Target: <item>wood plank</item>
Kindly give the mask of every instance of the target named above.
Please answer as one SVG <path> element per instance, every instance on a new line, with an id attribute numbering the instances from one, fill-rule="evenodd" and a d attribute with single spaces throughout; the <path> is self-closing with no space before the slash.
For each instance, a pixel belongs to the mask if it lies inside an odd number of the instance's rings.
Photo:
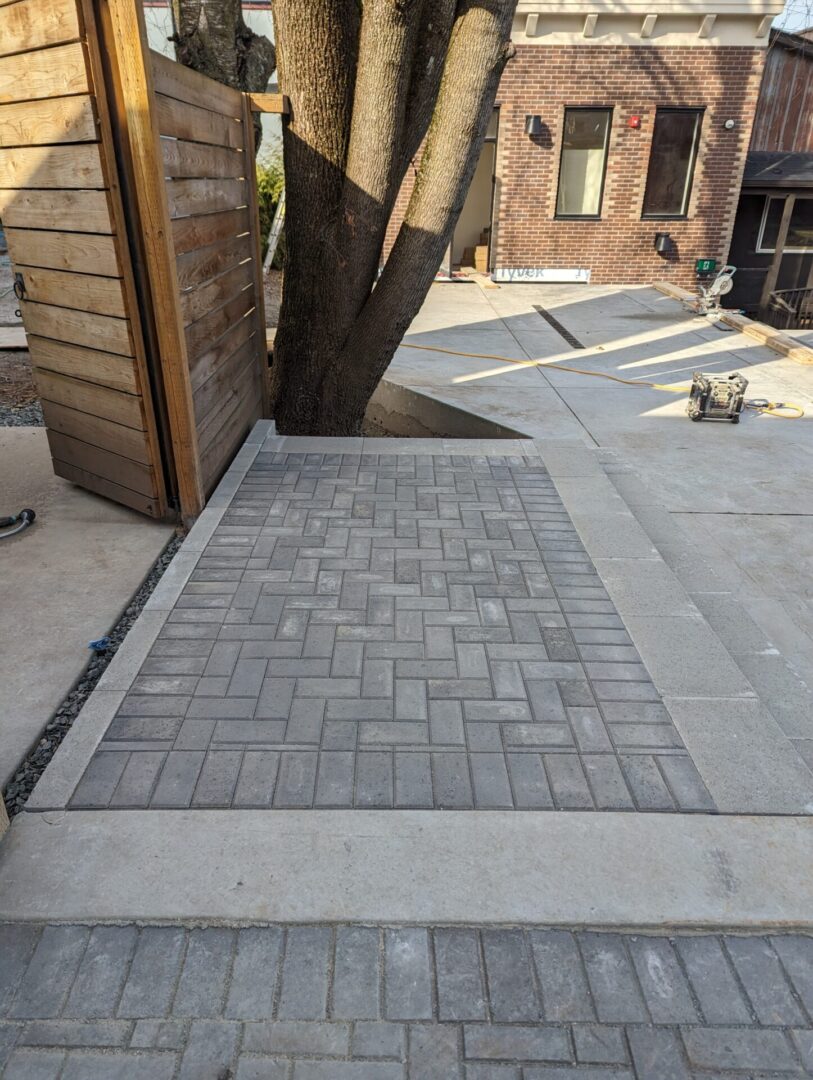
<path id="1" fill-rule="evenodd" d="M 181 309 L 185 327 L 221 306 L 231 298 L 253 285 L 253 266 L 251 262 L 246 262 L 232 268 L 216 278 L 192 290 L 181 294 Z"/>
<path id="2" fill-rule="evenodd" d="M 60 374 L 35 368 L 34 372 L 37 388 L 41 398 L 93 416 L 99 416 L 123 426 L 143 431 L 144 425 L 142 402 L 140 397 Z"/>
<path id="3" fill-rule="evenodd" d="M 200 439 L 203 425 L 213 411 L 225 406 L 237 392 L 237 384 L 245 369 L 254 363 L 254 341 L 250 339 L 245 342 L 229 357 L 222 363 L 212 377 L 195 391 L 194 396 L 196 419 Z"/>
<path id="4" fill-rule="evenodd" d="M 152 499 L 156 498 L 156 488 L 154 472 L 151 467 L 92 445 L 81 440 L 55 431 L 47 431 L 47 437 L 53 458 L 106 479 Z"/>
<path id="5" fill-rule="evenodd" d="M 174 249 L 177 255 L 197 249 L 207 247 L 225 240 L 250 233 L 250 216 L 247 207 L 222 213 L 172 220 L 172 237 Z"/>
<path id="6" fill-rule="evenodd" d="M 22 301 L 20 305 L 24 323 L 27 333 L 129 356 L 133 356 L 133 346 L 129 320 L 94 314 L 84 311 L 43 304 Z"/>
<path id="7" fill-rule="evenodd" d="M 0 59 L 0 103 L 4 104 L 22 100 L 43 99 L 87 92 L 90 88 L 83 45 L 76 43 Z"/>
<path id="8" fill-rule="evenodd" d="M 256 405 L 260 395 L 252 389 L 249 393 L 249 401 L 254 397 L 255 405 L 250 408 L 244 408 L 244 402 L 239 402 L 229 416 L 225 417 L 223 425 L 215 434 L 210 444 L 201 455 L 201 463 L 207 495 L 214 489 L 253 425 L 260 416 L 259 409 Z"/>
<path id="9" fill-rule="evenodd" d="M 75 270 L 92 269 L 94 274 L 109 277 L 121 276 L 121 268 L 112 236 L 54 231 L 48 231 L 6 228 L 6 236 L 12 260 L 19 264 L 61 270 Z"/>
<path id="10" fill-rule="evenodd" d="M 256 112 L 286 115 L 290 114 L 290 100 L 286 95 L 279 93 L 251 93 L 247 95 L 251 110 Z"/>
<path id="11" fill-rule="evenodd" d="M 27 301 L 68 307 L 96 314 L 125 318 L 126 312 L 121 280 L 117 278 L 39 268 L 22 265 L 15 260 L 15 270 L 23 275 Z"/>
<path id="12" fill-rule="evenodd" d="M 8 326 L 0 326 L 0 351 L 12 350 L 10 351 L 25 350 L 28 348 L 27 338 L 24 327 L 20 324 Z"/>
<path id="13" fill-rule="evenodd" d="M 151 49 L 149 57 L 156 92 L 205 109 L 233 118 L 241 118 L 242 94 L 237 90 L 220 83 Z"/>
<path id="14" fill-rule="evenodd" d="M 216 373 L 219 368 L 228 358 L 235 351 L 255 333 L 255 325 L 251 319 L 241 319 L 210 348 L 205 350 L 201 355 L 192 361 L 191 374 L 192 387 L 195 392 Z"/>
<path id="15" fill-rule="evenodd" d="M 253 296 L 250 290 L 240 293 L 222 307 L 191 324 L 186 330 L 186 339 L 189 358 L 196 358 L 214 343 L 236 323 L 247 316 L 253 309 Z"/>
<path id="16" fill-rule="evenodd" d="M 33 191 L 0 189 L 0 215 L 6 228 L 61 230 L 67 232 L 86 232 L 98 234 L 112 234 L 114 230 L 107 195 L 104 191 Z"/>
<path id="17" fill-rule="evenodd" d="M 151 455 L 145 431 L 121 425 L 103 417 L 95 416 L 55 402 L 43 400 L 42 405 L 45 422 L 49 430 L 56 431 L 79 438 L 86 442 L 145 464 L 151 464 Z"/>
<path id="18" fill-rule="evenodd" d="M 76 0 L 47 0 L 46 4 L 38 0 L 19 0 L 19 2 L 0 8 L 0 57 L 78 40 L 81 35 Z"/>
<path id="19" fill-rule="evenodd" d="M 257 327 L 256 347 L 257 346 L 256 360 L 260 381 L 260 407 L 262 417 L 268 417 L 271 413 L 267 350 L 263 347 L 263 340 L 266 330 L 265 297 L 262 253 L 261 249 L 259 207 L 256 182 L 249 185 L 249 205 L 251 217 L 251 232 L 253 243 L 253 287 L 255 308 L 254 317 Z M 244 149 L 249 163 L 249 174 L 256 177 L 256 164 L 254 142 L 250 137 Z M 244 97 L 244 128 L 250 136 L 253 124 L 249 101 Z"/>
<path id="20" fill-rule="evenodd" d="M 241 122 L 215 112 L 171 98 L 158 93 L 155 97 L 155 107 L 160 135 L 236 149 L 242 147 L 243 138 Z"/>
<path id="21" fill-rule="evenodd" d="M 182 254 L 177 258 L 176 262 L 179 285 L 182 290 L 202 284 L 233 266 L 245 261 L 251 257 L 252 243 L 249 234 L 240 237 L 228 239 L 220 243 Z"/>
<path id="22" fill-rule="evenodd" d="M 126 505 L 139 512 L 154 517 L 161 517 L 161 509 L 157 500 L 135 492 L 130 489 L 58 459 L 53 458 L 53 467 L 56 474 L 80 486 L 119 503 Z"/>
<path id="23" fill-rule="evenodd" d="M 249 362 L 233 372 L 224 386 L 224 396 L 216 406 L 210 409 L 198 424 L 198 435 L 203 454 L 213 440 L 235 410 L 250 413 L 254 407 L 258 408 L 259 394 L 257 369 L 255 365 Z M 257 394 L 254 403 L 248 399 L 253 394 Z"/>
<path id="24" fill-rule="evenodd" d="M 107 386 L 113 389 L 132 394 L 139 394 L 139 388 L 134 364 L 131 358 L 31 335 L 29 342 L 32 364 L 36 367 Z"/>
<path id="25" fill-rule="evenodd" d="M 161 147 L 164 164 L 165 175 L 174 178 L 237 178 L 246 176 L 246 157 L 241 151 L 170 138 L 161 138 Z"/>
<path id="26" fill-rule="evenodd" d="M 89 95 L 77 95 L 69 97 L 48 99 L 0 106 L 0 147 L 16 147 L 49 144 L 87 142 L 93 141 L 97 134 L 96 123 L 92 101 Z"/>
<path id="27" fill-rule="evenodd" d="M 168 204 L 171 218 L 209 214 L 239 208 L 248 203 L 245 181 L 241 180 L 181 179 L 166 181 Z"/>
<path id="28" fill-rule="evenodd" d="M 106 187 L 98 143 L 64 146 L 29 147 L 10 149 L 0 149 L 0 188 L 82 189 Z"/>
<path id="29" fill-rule="evenodd" d="M 156 339 L 160 357 L 172 454 L 182 518 L 188 523 L 198 515 L 205 504 L 193 407 L 186 339 L 180 313 L 180 303 L 155 100 L 143 7 L 128 0 L 107 0 L 105 8 L 111 31 L 107 46 L 114 52 L 120 85 L 117 105 L 126 120 L 147 270 L 150 280 Z"/>

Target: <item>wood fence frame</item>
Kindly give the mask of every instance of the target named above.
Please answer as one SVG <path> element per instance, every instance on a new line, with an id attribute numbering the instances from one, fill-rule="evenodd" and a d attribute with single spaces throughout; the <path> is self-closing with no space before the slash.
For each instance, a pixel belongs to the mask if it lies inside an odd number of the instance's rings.
<path id="1" fill-rule="evenodd" d="M 25 291 L 21 306 L 56 471 L 67 479 L 156 517 L 195 518 L 254 420 L 268 414 L 267 357 L 252 112 L 286 112 L 289 104 L 280 94 L 241 94 L 149 51 L 142 7 L 133 0 L 0 0 L 0 215 L 7 219 L 10 255 Z M 176 251 L 178 235 L 188 237 L 183 251 Z"/>

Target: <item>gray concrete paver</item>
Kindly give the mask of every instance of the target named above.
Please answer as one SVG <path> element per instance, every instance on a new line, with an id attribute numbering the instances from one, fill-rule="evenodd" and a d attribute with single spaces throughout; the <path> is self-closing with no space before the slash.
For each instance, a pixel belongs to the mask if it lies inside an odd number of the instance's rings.
<path id="1" fill-rule="evenodd" d="M 64 993 L 73 1000 L 87 977 L 75 965 L 77 931 L 102 944 L 102 930 L 134 934 L 135 927 L 67 926 L 42 929 L 49 965 L 40 949 L 29 958 L 23 980 L 0 1011 L 0 1076 L 5 1080 L 42 1077 L 219 1080 L 224 1076 L 287 1080 L 298 1075 L 327 1080 L 447 1080 L 451 1077 L 479 1080 L 620 1080 L 694 1080 L 699 1076 L 728 1080 L 750 1076 L 813 1076 L 813 1020 L 798 1000 L 798 1014 L 764 1011 L 765 993 L 784 994 L 805 975 L 797 959 L 811 952 L 808 935 L 773 935 L 770 939 L 716 934 L 636 935 L 535 928 L 496 930 L 475 927 L 255 926 L 236 931 L 219 928 L 143 928 L 129 981 L 145 1008 L 119 1008 L 118 980 L 109 980 L 94 1001 L 94 1020 L 62 1017 Z M 217 981 L 223 992 L 190 997 L 189 985 L 203 950 L 219 957 Z M 731 963 L 733 955 L 759 969 L 760 982 L 738 981 Z M 7 923 L 0 928 L 0 971 L 15 955 Z M 53 971 L 71 972 L 60 994 L 48 996 Z M 40 1017 L 26 1016 L 32 994 L 44 1002 Z M 280 983 L 280 955 L 289 963 Z M 768 948 L 773 959 L 761 967 Z M 160 964 L 162 950 L 173 958 Z"/>
<path id="2" fill-rule="evenodd" d="M 359 453 L 260 451 L 207 540 L 201 532 L 199 559 L 74 792 L 71 807 L 92 809 L 177 808 L 418 808 L 712 812 L 715 807 L 619 618 L 539 456 L 511 453 L 512 444 L 443 446 L 439 442 Z"/>

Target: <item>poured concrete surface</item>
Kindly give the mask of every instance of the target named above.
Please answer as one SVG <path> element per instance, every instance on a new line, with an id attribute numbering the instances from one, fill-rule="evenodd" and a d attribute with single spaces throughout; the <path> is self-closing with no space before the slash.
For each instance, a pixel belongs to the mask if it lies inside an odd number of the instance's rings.
<path id="1" fill-rule="evenodd" d="M 0 847 L 0 919 L 324 922 L 535 923 L 553 925 L 671 927 L 810 926 L 813 922 L 813 821 L 793 818 L 741 818 L 668 814 L 517 813 L 513 811 L 311 810 L 297 811 L 61 811 L 19 815 Z"/>
<path id="2" fill-rule="evenodd" d="M 25 507 L 36 510 L 36 523 L 20 535 L 0 543 L 0 608 L 3 618 L 0 676 L 4 702 L 0 718 L 0 788 L 5 784 L 88 663 L 88 642 L 108 633 L 174 532 L 170 525 L 155 523 L 114 503 L 87 492 L 54 475 L 44 428 L 0 428 L 0 514 L 15 514 Z"/>

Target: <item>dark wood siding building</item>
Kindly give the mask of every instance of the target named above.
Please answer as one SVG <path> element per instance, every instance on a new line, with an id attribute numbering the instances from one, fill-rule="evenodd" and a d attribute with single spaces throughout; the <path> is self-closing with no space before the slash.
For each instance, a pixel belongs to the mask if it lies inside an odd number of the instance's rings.
<path id="1" fill-rule="evenodd" d="M 813 308 L 813 31 L 795 35 L 772 30 L 728 260 L 736 267 L 735 288 L 726 299 L 726 304 L 787 328 L 809 325 Z"/>

